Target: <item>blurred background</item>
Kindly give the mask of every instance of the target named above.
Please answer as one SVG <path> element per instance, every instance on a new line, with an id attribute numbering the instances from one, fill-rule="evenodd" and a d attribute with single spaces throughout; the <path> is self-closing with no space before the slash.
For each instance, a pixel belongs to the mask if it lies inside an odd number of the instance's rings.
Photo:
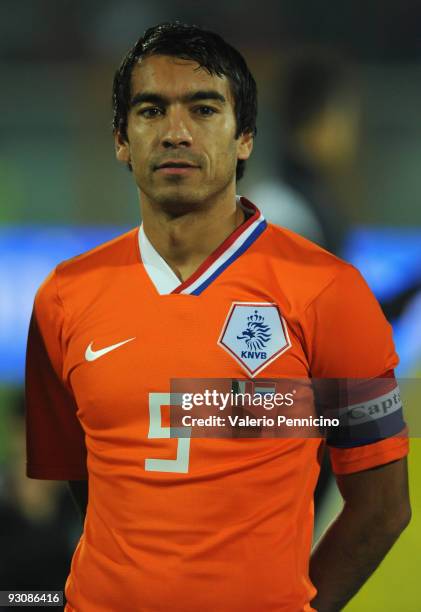
<path id="1" fill-rule="evenodd" d="M 0 7 L 0 64 L 2 93 L 0 105 L 0 513 L 3 534 L 0 558 L 0 589 L 62 589 L 80 529 L 77 515 L 63 483 L 31 481 L 24 476 L 23 404 L 22 391 L 26 334 L 35 291 L 48 272 L 58 263 L 139 224 L 139 205 L 131 175 L 115 161 L 111 128 L 111 86 L 113 74 L 124 54 L 148 26 L 177 18 L 217 31 L 244 54 L 259 87 L 258 133 L 253 154 L 237 190 L 260 206 L 268 219 L 303 234 L 356 265 L 374 291 L 394 329 L 397 348 L 401 358 L 398 374 L 402 379 L 421 378 L 421 3 L 416 0 L 349 0 L 339 3 L 329 0 L 274 0 L 256 3 L 246 0 L 204 2 L 188 0 L 52 1 L 2 0 Z M 410 457 L 413 521 L 383 564 L 346 609 L 350 612 L 420 611 L 421 599 L 418 576 L 421 553 L 421 444 L 414 438 Z M 341 505 L 336 488 L 326 474 L 318 492 L 317 536 Z"/>

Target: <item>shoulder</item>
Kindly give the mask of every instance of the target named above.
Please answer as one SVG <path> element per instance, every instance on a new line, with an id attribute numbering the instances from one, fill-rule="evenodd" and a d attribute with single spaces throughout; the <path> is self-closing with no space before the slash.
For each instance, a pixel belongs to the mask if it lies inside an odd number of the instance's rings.
<path id="1" fill-rule="evenodd" d="M 264 244 L 265 244 L 264 252 L 272 263 L 273 270 L 277 277 L 282 287 L 293 289 L 294 294 L 301 296 L 302 307 L 307 307 L 324 291 L 349 289 L 365 283 L 360 273 L 354 266 L 308 239 L 289 229 L 268 223 Z"/>
<path id="2" fill-rule="evenodd" d="M 125 233 L 86 252 L 62 262 L 57 266 L 56 271 L 58 276 L 62 277 L 67 275 L 88 273 L 106 267 L 121 264 L 130 264 L 138 261 L 138 228 L 136 227 Z"/>
<path id="3" fill-rule="evenodd" d="M 398 361 L 393 342 L 392 329 L 385 317 L 377 300 L 360 273 L 355 267 L 308 240 L 288 230 L 271 226 L 270 249 L 282 263 L 276 266 L 280 271 L 278 276 L 281 287 L 286 287 L 288 306 L 295 316 L 302 332 L 311 373 L 314 378 L 368 378 L 379 375 L 395 367 Z"/>
<path id="4" fill-rule="evenodd" d="M 115 271 L 139 262 L 138 239 L 138 228 L 134 228 L 129 231 L 86 252 L 59 263 L 47 277 L 38 289 L 35 300 L 35 304 L 42 308 L 48 304 L 62 305 L 63 297 L 70 293 L 88 292 L 90 288 L 107 281 Z"/>

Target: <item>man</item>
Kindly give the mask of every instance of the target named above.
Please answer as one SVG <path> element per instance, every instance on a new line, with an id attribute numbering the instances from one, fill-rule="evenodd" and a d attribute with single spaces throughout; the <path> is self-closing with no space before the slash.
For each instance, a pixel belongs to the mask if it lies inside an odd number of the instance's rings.
<path id="1" fill-rule="evenodd" d="M 285 135 L 283 150 L 283 179 L 296 193 L 303 197 L 318 220 L 323 232 L 323 246 L 335 254 L 341 254 L 348 224 L 344 204 L 335 186 L 345 179 L 350 183 L 349 174 L 357 156 L 360 137 L 361 113 L 361 97 L 357 73 L 351 62 L 326 49 L 310 47 L 292 55 L 286 67 L 283 88 L 283 123 Z"/>
<path id="2" fill-rule="evenodd" d="M 339 609 L 360 587 L 387 552 L 409 520 L 406 466 L 407 439 L 393 436 L 403 428 L 400 406 L 384 417 L 388 436 L 331 447 L 332 461 L 345 502 L 343 510 L 314 553 L 308 578 L 312 527 L 312 501 L 323 443 L 322 438 L 254 439 L 169 438 L 170 380 L 290 378 L 380 377 L 385 374 L 397 396 L 392 371 L 397 362 L 389 329 L 373 296 L 355 269 L 292 232 L 267 225 L 256 207 L 234 193 L 252 149 L 256 115 L 256 85 L 241 55 L 215 34 L 175 22 L 148 29 L 122 63 L 113 86 L 116 158 L 131 167 L 139 192 L 143 225 L 92 251 L 59 265 L 37 292 L 29 335 L 27 369 L 28 441 L 28 476 L 38 478 L 67 479 L 83 507 L 90 492 L 83 534 L 76 549 L 66 587 L 67 611 L 192 611 L 253 612 Z"/>
<path id="3" fill-rule="evenodd" d="M 251 196 L 255 198 L 266 217 L 274 223 L 291 229 L 315 242 L 337 255 L 341 256 L 347 231 L 348 221 L 338 185 L 350 182 L 349 173 L 355 161 L 359 143 L 361 117 L 361 109 L 358 79 L 351 63 L 344 58 L 339 58 L 332 50 L 312 46 L 302 48 L 290 54 L 280 75 L 281 93 L 279 101 L 283 137 L 280 141 L 280 179 L 267 180 L 253 186 Z"/>

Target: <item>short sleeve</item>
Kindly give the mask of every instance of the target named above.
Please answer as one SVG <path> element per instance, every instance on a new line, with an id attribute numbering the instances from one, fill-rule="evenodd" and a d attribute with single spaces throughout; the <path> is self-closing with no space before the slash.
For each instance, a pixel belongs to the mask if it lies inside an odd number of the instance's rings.
<path id="1" fill-rule="evenodd" d="M 77 415 L 77 407 L 72 393 L 62 378 L 63 367 L 62 340 L 64 317 L 63 307 L 57 292 L 55 271 L 46 280 L 37 292 L 29 328 L 26 359 L 26 375 L 25 386 L 27 454 L 27 475 L 32 478 L 66 480 L 82 480 L 87 478 L 85 436 Z"/>
<path id="2" fill-rule="evenodd" d="M 331 381 L 333 386 L 341 390 L 342 402 L 339 409 L 347 418 L 349 430 L 342 428 L 342 436 L 331 435 L 327 440 L 333 471 L 338 474 L 352 473 L 381 465 L 404 457 L 408 452 L 408 441 L 400 401 L 399 389 L 393 371 L 399 361 L 393 342 L 392 328 L 385 318 L 379 304 L 360 273 L 352 265 L 344 264 L 336 276 L 308 307 L 306 313 L 307 342 L 311 377 L 323 381 Z M 348 405 L 343 403 L 343 388 L 348 389 Z"/>
<path id="3" fill-rule="evenodd" d="M 311 338 L 309 343 L 311 375 L 317 378 L 366 378 L 378 376 L 395 367 L 399 361 L 394 345 L 391 326 L 385 318 L 379 304 L 360 273 L 352 266 L 345 263 L 333 280 L 307 308 L 307 320 Z"/>

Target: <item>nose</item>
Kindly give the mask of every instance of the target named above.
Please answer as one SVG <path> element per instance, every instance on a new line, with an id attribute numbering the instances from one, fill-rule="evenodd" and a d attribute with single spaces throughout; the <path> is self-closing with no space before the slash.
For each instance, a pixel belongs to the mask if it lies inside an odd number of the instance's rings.
<path id="1" fill-rule="evenodd" d="M 192 145 L 192 136 L 187 124 L 186 118 L 182 110 L 183 109 L 168 109 L 165 125 L 165 127 L 161 142 L 164 148 L 189 147 Z"/>

